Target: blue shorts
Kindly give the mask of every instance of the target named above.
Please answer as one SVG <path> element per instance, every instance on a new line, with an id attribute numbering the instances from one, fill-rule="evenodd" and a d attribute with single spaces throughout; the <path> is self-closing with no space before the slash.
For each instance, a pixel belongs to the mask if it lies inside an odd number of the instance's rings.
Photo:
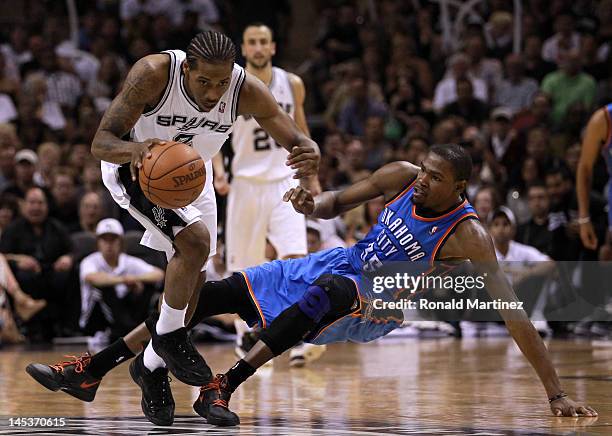
<path id="1" fill-rule="evenodd" d="M 346 248 L 335 248 L 312 254 L 306 257 L 295 259 L 273 261 L 259 266 L 246 269 L 242 274 L 245 276 L 251 297 L 257 309 L 259 316 L 259 320 L 246 320 L 252 324 L 258 323 L 260 327 L 265 328 L 283 311 L 300 300 L 308 288 L 321 276 L 325 274 L 333 274 L 342 276 L 353 280 L 359 293 L 360 273 L 355 271 L 348 259 Z M 366 342 L 380 337 L 399 326 L 398 322 L 384 322 L 367 320 L 362 316 L 364 307 L 358 307 L 354 313 L 342 317 L 327 325 L 318 326 L 315 333 L 304 340 L 308 342 L 319 344 L 348 341 L 361 342 Z M 363 306 L 363 295 L 359 294 L 360 301 Z"/>

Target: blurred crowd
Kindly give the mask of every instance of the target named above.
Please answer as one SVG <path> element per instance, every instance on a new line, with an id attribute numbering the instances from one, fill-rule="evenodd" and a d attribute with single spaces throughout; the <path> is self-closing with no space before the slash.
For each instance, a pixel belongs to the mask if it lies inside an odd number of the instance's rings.
<path id="1" fill-rule="evenodd" d="M 511 0 L 483 1 L 456 23 L 458 11 L 450 7 L 451 38 L 446 34 L 439 1 L 314 1 L 316 19 L 299 37 L 309 39 L 311 49 L 297 66 L 289 67 L 283 62 L 293 45 L 288 33 L 295 4 L 287 0 L 252 1 L 182 0 L 113 0 L 77 1 L 77 26 L 70 22 L 65 2 L 28 1 L 28 11 L 0 32 L 0 252 L 4 253 L 0 263 L 0 331 L 16 342 L 24 332 L 33 341 L 83 332 L 83 277 L 78 274 L 81 259 L 100 249 L 101 234 L 95 230 L 103 218 L 116 218 L 121 226 L 122 250 L 147 259 L 148 263 L 164 269 L 164 259 L 137 246 L 139 226 L 115 205 L 102 184 L 99 165 L 88 149 L 101 117 L 135 60 L 159 50 L 185 48 L 197 31 L 212 28 L 226 32 L 239 44 L 242 30 L 248 22 L 261 21 L 273 28 L 279 49 L 274 63 L 301 74 L 307 88 L 306 109 L 312 133 L 322 149 L 320 177 L 324 189 L 337 189 L 362 179 L 386 162 L 405 159 L 418 165 L 432 143 L 458 143 L 469 149 L 475 164 L 467 193 L 483 222 L 489 223 L 504 204 L 508 230 L 495 240 L 507 252 L 508 239 L 530 246 L 554 261 L 609 259 L 610 255 L 604 192 L 608 179 L 603 161 L 596 163 L 590 213 L 602 245 L 593 251 L 583 248 L 578 235 L 575 179 L 582 131 L 594 109 L 612 101 L 612 27 L 612 0 L 523 0 L 518 24 Z M 309 250 L 353 243 L 369 231 L 384 204 L 380 198 L 331 222 L 309 222 Z M 101 301 L 100 326 L 112 322 Z M 125 289 L 143 289 L 130 273 Z M 217 257 L 214 267 L 223 274 L 223 258 Z"/>

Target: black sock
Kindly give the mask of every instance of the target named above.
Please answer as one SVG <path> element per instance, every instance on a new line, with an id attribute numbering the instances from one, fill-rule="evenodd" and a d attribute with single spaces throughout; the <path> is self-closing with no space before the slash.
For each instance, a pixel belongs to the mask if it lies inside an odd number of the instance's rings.
<path id="1" fill-rule="evenodd" d="M 225 375 L 228 381 L 228 385 L 232 392 L 242 383 L 249 377 L 255 373 L 257 370 L 245 361 L 241 359 L 241 360 L 236 363 Z"/>
<path id="2" fill-rule="evenodd" d="M 100 379 L 106 375 L 109 371 L 124 362 L 135 356 L 135 355 L 128 347 L 122 337 L 92 357 L 90 362 L 86 370 L 94 377 Z"/>

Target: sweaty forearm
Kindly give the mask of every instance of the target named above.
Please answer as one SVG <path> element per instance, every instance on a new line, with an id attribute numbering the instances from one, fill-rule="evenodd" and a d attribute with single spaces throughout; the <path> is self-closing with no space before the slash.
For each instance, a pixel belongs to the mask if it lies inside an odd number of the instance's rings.
<path id="1" fill-rule="evenodd" d="M 101 160 L 117 164 L 123 164 L 131 161 L 132 148 L 134 143 L 122 140 L 113 133 L 107 130 L 99 129 L 92 143 L 91 152 L 95 157 Z"/>

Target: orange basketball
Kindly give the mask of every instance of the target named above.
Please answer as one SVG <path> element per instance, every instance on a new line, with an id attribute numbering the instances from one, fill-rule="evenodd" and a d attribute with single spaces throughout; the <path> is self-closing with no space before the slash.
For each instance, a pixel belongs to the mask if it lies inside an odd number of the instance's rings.
<path id="1" fill-rule="evenodd" d="M 142 190 L 147 199 L 161 207 L 169 209 L 181 208 L 193 202 L 203 190 L 206 178 L 206 173 L 204 161 L 196 150 L 185 143 L 169 141 L 162 145 L 155 145 L 151 150 L 151 157 L 143 160 L 139 173 L 139 182 Z"/>

